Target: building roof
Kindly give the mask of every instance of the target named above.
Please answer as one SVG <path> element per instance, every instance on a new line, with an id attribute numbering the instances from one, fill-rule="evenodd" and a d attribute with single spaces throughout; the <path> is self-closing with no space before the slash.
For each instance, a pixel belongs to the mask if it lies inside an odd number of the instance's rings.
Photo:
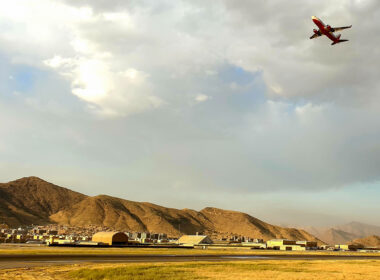
<path id="1" fill-rule="evenodd" d="M 181 244 L 201 244 L 205 243 L 209 244 L 213 242 L 212 241 L 208 236 L 204 235 L 183 235 L 178 239 L 178 243 Z"/>
<path id="2" fill-rule="evenodd" d="M 104 238 L 109 237 L 107 238 L 111 237 L 111 238 L 115 235 L 119 233 L 120 232 L 98 232 L 94 234 L 93 237 L 102 237 Z"/>
<path id="3" fill-rule="evenodd" d="M 92 238 L 92 241 L 96 242 L 100 242 L 107 243 L 110 245 L 115 242 L 120 243 L 124 243 L 128 242 L 128 237 L 125 233 L 121 232 L 99 232 L 95 234 L 94 234 Z"/>
<path id="4" fill-rule="evenodd" d="M 308 241 L 302 240 L 300 241 L 296 241 L 297 244 L 302 244 L 313 243 L 317 243 L 317 241 Z"/>

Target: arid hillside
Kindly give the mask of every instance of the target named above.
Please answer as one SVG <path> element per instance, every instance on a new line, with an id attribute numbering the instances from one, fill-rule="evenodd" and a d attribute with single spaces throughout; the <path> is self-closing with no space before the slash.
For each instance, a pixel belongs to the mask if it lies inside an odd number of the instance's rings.
<path id="1" fill-rule="evenodd" d="M 365 247 L 375 247 L 380 248 L 380 237 L 375 235 L 374 235 L 363 238 L 357 239 L 356 239 L 350 242 L 350 244 L 356 244 L 361 245 Z"/>
<path id="2" fill-rule="evenodd" d="M 210 222 L 198 212 L 191 210 L 182 210 L 167 208 L 149 203 L 143 202 L 135 202 L 103 195 L 92 197 L 88 197 L 70 208 L 59 212 L 51 216 L 51 220 L 57 223 L 76 226 L 99 225 L 110 227 L 120 230 L 162 232 L 178 235 L 178 231 L 189 233 L 193 233 L 202 231 L 207 227 L 211 226 Z"/>
<path id="3" fill-rule="evenodd" d="M 344 225 L 336 226 L 334 228 L 350 233 L 354 234 L 360 238 L 364 238 L 369 236 L 374 235 L 380 236 L 380 228 L 379 226 L 371 225 L 359 222 L 352 222 Z"/>
<path id="4" fill-rule="evenodd" d="M 87 196 L 55 185 L 36 177 L 26 177 L 7 183 L 0 183 L 0 223 L 4 223 L 10 226 L 15 226 L 33 224 L 42 224 L 50 222 L 49 216 L 61 210 L 66 209 L 83 200 Z"/>
<path id="5" fill-rule="evenodd" d="M 284 228 L 271 225 L 244 213 L 213 208 L 208 207 L 198 212 L 193 210 L 187 209 L 180 210 L 171 208 L 168 208 L 145 202 L 135 202 L 102 195 L 101 196 L 89 197 L 78 203 L 69 209 L 63 210 L 51 216 L 52 221 L 59 223 L 77 226 L 96 225 L 101 225 L 115 228 L 119 230 L 163 232 L 176 236 L 182 233 L 193 234 L 197 232 L 206 232 L 213 233 L 217 235 L 229 235 L 236 234 L 266 239 L 277 238 L 302 239 L 315 240 L 315 237 L 302 230 Z"/>
<path id="6" fill-rule="evenodd" d="M 109 227 L 117 230 L 136 231 L 164 232 L 177 237 L 182 234 L 193 234 L 197 232 L 205 232 L 214 236 L 233 235 L 240 235 L 266 239 L 283 238 L 301 240 L 318 240 L 313 236 L 305 231 L 292 228 L 287 228 L 271 225 L 244 213 L 208 207 L 200 211 L 168 208 L 145 202 L 136 202 L 104 195 L 90 197 L 49 183 L 35 177 L 29 177 L 4 184 L 0 184 L 0 208 L 1 222 L 13 226 L 33 224 L 54 223 L 76 226 L 96 225 Z"/>
<path id="7" fill-rule="evenodd" d="M 292 228 L 286 228 L 272 225 L 253 217 L 245 213 L 234 211 L 225 210 L 208 207 L 199 212 L 208 220 L 212 222 L 212 230 L 219 232 L 226 232 L 237 233 L 248 236 L 252 236 L 266 240 L 276 238 L 281 238 L 297 240 L 314 240 L 318 241 L 315 237 L 303 230 Z"/>
<path id="8" fill-rule="evenodd" d="M 305 230 L 315 236 L 319 239 L 327 243 L 332 245 L 337 244 L 346 244 L 353 240 L 375 235 L 380 237 L 380 227 L 378 226 L 357 222 L 352 222 L 342 225 L 338 225 L 331 228 L 326 228 L 310 227 L 312 226 L 306 227 L 301 228 Z"/>
<path id="9" fill-rule="evenodd" d="M 328 244 L 332 245 L 339 244 L 347 244 L 347 242 L 353 239 L 357 238 L 357 235 L 340 230 L 333 228 L 330 229 L 324 232 L 320 235 L 318 235 L 318 239 L 319 238 Z"/>

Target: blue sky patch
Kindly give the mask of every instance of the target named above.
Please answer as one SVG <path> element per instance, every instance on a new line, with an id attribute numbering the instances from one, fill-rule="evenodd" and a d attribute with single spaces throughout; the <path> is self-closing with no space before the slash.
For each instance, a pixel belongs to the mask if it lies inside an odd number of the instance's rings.
<path id="1" fill-rule="evenodd" d="M 255 79 L 260 73 L 259 72 L 255 73 L 254 73 L 247 71 L 240 67 L 232 65 L 227 65 L 226 67 L 222 68 L 219 74 L 220 79 L 226 82 L 227 83 L 235 83 L 239 85 L 246 85 L 252 83 Z"/>
<path id="2" fill-rule="evenodd" d="M 20 66 L 22 67 L 18 67 L 11 73 L 10 78 L 11 88 L 16 91 L 21 92 L 26 92 L 31 90 L 34 86 L 37 74 L 37 70 L 31 67 L 25 66 Z"/>

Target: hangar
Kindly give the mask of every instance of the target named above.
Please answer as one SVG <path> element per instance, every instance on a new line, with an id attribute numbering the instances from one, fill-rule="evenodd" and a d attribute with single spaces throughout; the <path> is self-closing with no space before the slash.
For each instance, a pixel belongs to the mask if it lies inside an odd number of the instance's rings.
<path id="1" fill-rule="evenodd" d="M 112 245 L 127 245 L 128 243 L 128 237 L 125 233 L 121 232 L 99 232 L 95 234 L 94 234 L 92 238 L 93 243 L 94 242 L 97 242 L 101 244 Z"/>

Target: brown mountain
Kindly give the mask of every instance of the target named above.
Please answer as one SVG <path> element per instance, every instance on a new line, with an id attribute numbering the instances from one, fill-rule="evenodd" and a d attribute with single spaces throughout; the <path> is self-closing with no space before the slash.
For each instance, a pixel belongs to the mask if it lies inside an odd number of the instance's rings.
<path id="1" fill-rule="evenodd" d="M 235 234 L 266 239 L 277 238 L 301 239 L 316 240 L 313 236 L 304 231 L 295 229 L 284 228 L 271 225 L 244 213 L 213 208 L 208 207 L 198 212 L 193 210 L 187 209 L 180 210 L 171 208 L 168 208 L 145 202 L 135 202 L 109 196 L 101 195 L 100 196 L 88 197 L 75 205 L 69 209 L 63 210 L 51 216 L 52 220 L 60 224 L 66 224 L 76 226 L 99 225 L 116 228 L 120 230 L 132 231 L 140 231 L 163 232 L 176 236 L 182 233 L 193 234 L 197 232 L 212 232 L 221 235 L 231 235 Z"/>
<path id="2" fill-rule="evenodd" d="M 354 234 L 360 238 L 364 238 L 369 236 L 374 235 L 380 236 L 380 227 L 378 226 L 357 222 L 352 222 L 344 225 L 336 226 L 334 228 L 350 233 Z"/>
<path id="3" fill-rule="evenodd" d="M 63 210 L 51 216 L 51 220 L 60 224 L 64 224 L 76 226 L 97 225 L 111 227 L 120 230 L 147 231 L 156 232 L 165 232 L 171 234 L 178 234 L 179 227 L 182 232 L 191 232 L 202 231 L 204 228 L 203 217 L 198 212 L 191 210 L 180 210 L 168 208 L 145 202 L 136 202 L 103 195 L 93 197 L 88 197 L 67 210 Z"/>
<path id="4" fill-rule="evenodd" d="M 375 235 L 380 236 L 380 227 L 378 226 L 357 222 L 352 222 L 342 225 L 335 226 L 331 228 L 321 227 L 312 227 L 310 226 L 301 228 L 305 230 L 320 239 L 329 244 L 346 244 L 352 240 L 361 238 L 365 238 L 369 236 Z"/>
<path id="5" fill-rule="evenodd" d="M 6 183 L 0 183 L 0 223 L 5 223 L 11 226 L 15 226 L 31 224 L 45 224 L 50 222 L 49 216 L 54 213 L 72 206 L 85 198 L 85 195 L 54 185 L 36 177 L 29 177 Z"/>
<path id="6" fill-rule="evenodd" d="M 331 245 L 340 244 L 346 244 L 351 240 L 358 238 L 358 236 L 354 234 L 340 230 L 333 228 L 332 228 L 328 230 L 321 233 L 322 234 L 317 235 L 318 238 Z"/>
<path id="7" fill-rule="evenodd" d="M 245 213 L 214 208 L 207 207 L 199 212 L 208 219 L 206 220 L 212 221 L 212 230 L 219 232 L 239 233 L 239 234 L 258 238 L 262 238 L 265 240 L 276 238 L 281 238 L 299 240 L 312 240 L 319 241 L 315 237 L 303 230 L 299 230 L 294 228 L 286 228 L 272 225 L 253 217 Z"/>
<path id="8" fill-rule="evenodd" d="M 327 231 L 330 228 L 326 227 L 322 227 L 306 226 L 296 226 L 296 228 L 302 229 L 315 236 L 319 238 L 323 235 L 323 233 Z"/>
<path id="9" fill-rule="evenodd" d="M 200 211 L 168 208 L 145 202 L 135 202 L 118 198 L 102 195 L 90 197 L 53 185 L 35 177 L 30 177 L 4 184 L 0 184 L 0 214 L 4 222 L 11 225 L 51 223 L 52 222 L 69 225 L 78 226 L 94 225 L 105 226 L 119 230 L 138 231 L 163 232 L 173 236 L 177 236 L 183 233 L 192 234 L 196 232 L 205 232 L 217 235 L 242 235 L 265 239 L 282 238 L 301 240 L 319 240 L 305 231 L 292 228 L 287 228 L 271 225 L 244 213 L 208 207 Z"/>
<path id="10" fill-rule="evenodd" d="M 361 245 L 365 247 L 375 247 L 380 248 L 380 237 L 375 235 L 374 235 L 363 238 L 357 239 L 356 239 L 350 242 L 350 244 Z"/>

